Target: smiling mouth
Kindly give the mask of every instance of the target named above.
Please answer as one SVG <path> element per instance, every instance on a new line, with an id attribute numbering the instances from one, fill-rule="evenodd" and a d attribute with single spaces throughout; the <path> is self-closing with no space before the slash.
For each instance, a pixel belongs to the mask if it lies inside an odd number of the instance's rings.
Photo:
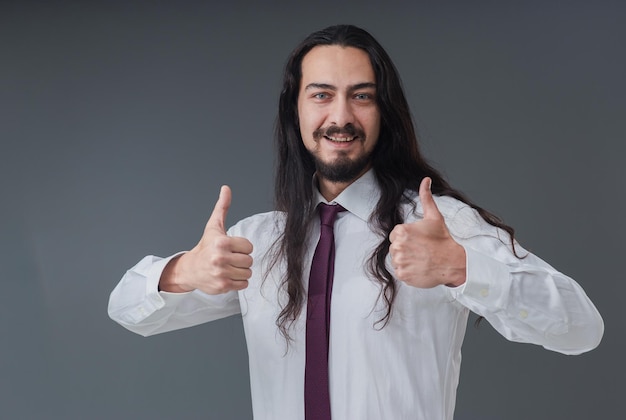
<path id="1" fill-rule="evenodd" d="M 344 143 L 350 142 L 355 140 L 357 137 L 358 136 L 345 137 L 325 136 L 323 137 L 333 142 Z"/>
<path id="2" fill-rule="evenodd" d="M 313 139 L 318 142 L 323 138 L 336 144 L 347 144 L 357 140 L 363 142 L 365 138 L 365 134 L 362 130 L 355 127 L 352 123 L 348 123 L 343 127 L 339 127 L 335 125 L 331 125 L 330 127 L 320 127 L 313 132 Z"/>

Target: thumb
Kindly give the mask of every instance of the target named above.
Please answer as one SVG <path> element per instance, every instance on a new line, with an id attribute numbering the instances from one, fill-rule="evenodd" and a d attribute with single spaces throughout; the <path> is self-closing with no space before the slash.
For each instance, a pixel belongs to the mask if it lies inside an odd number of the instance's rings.
<path id="1" fill-rule="evenodd" d="M 432 179 L 429 177 L 425 177 L 421 182 L 419 192 L 419 196 L 422 204 L 424 219 L 435 220 L 443 220 L 443 217 L 438 208 L 433 198 L 431 190 Z"/>
<path id="2" fill-rule="evenodd" d="M 206 227 L 216 229 L 224 233 L 226 232 L 225 225 L 227 215 L 229 208 L 231 204 L 232 196 L 231 188 L 225 185 L 221 187 L 219 196 L 212 213 L 207 223 Z"/>

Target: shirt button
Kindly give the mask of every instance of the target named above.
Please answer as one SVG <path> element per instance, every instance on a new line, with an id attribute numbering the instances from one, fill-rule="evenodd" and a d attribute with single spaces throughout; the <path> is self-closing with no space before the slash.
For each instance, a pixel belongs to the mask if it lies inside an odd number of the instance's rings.
<path id="1" fill-rule="evenodd" d="M 483 297 L 487 297 L 489 294 L 489 290 L 486 288 L 485 288 L 480 291 L 480 295 Z"/>
<path id="2" fill-rule="evenodd" d="M 522 319 L 526 319 L 528 316 L 528 312 L 525 310 L 521 310 L 519 314 L 519 315 Z"/>

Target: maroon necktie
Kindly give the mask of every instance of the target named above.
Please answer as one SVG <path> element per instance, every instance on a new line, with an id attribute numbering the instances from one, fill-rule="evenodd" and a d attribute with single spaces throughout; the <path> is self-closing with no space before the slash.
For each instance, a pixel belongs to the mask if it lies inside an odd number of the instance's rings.
<path id="1" fill-rule="evenodd" d="M 335 252 L 333 226 L 337 213 L 345 209 L 340 206 L 320 203 L 318 207 L 321 225 L 320 239 L 314 253 L 311 268 L 308 291 L 306 337 L 305 396 L 305 420 L 331 420 L 329 388 L 328 361 L 330 320 L 330 307 L 334 270 L 334 256 Z"/>

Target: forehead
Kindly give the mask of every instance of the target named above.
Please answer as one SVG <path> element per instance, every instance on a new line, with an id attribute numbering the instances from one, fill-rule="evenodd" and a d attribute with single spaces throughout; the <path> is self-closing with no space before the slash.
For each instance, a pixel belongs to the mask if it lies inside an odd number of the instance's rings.
<path id="1" fill-rule="evenodd" d="M 324 83 L 331 84 L 338 87 L 344 84 L 371 83 L 375 83 L 375 74 L 368 55 L 365 51 L 354 47 L 346 47 L 337 45 L 323 46 L 317 46 L 310 50 L 303 58 L 301 67 L 302 75 L 301 86 L 305 86 L 309 83 Z"/>

